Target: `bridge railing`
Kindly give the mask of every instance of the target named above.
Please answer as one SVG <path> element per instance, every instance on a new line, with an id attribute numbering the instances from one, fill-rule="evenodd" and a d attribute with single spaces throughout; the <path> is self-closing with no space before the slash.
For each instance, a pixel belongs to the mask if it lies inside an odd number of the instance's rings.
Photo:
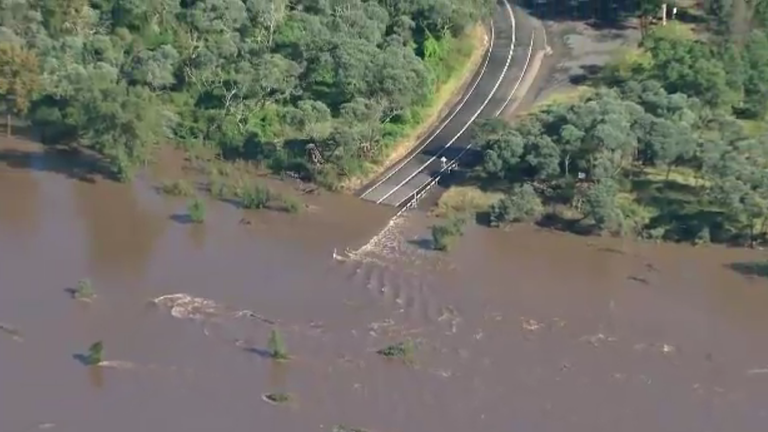
<path id="1" fill-rule="evenodd" d="M 435 184 L 437 184 L 444 174 L 458 167 L 458 162 L 472 146 L 471 141 L 460 153 L 459 155 L 448 163 L 428 181 L 419 187 L 412 193 L 398 204 L 399 210 L 395 217 L 399 216 L 406 211 L 415 208 L 420 200 L 424 197 Z M 531 34 L 530 44 L 528 48 L 527 56 L 522 72 L 504 104 L 499 108 L 493 117 L 498 117 L 507 107 L 511 101 L 527 72 L 533 49 L 535 36 L 535 28 Z M 544 32 L 546 51 L 552 51 L 546 43 L 546 31 Z"/>
<path id="2" fill-rule="evenodd" d="M 469 148 L 468 146 L 454 159 L 448 163 L 428 181 L 415 190 L 399 204 L 400 209 L 395 217 L 399 216 L 406 211 L 416 208 L 420 200 L 429 192 L 432 187 L 438 183 L 443 176 L 458 167 L 458 161 Z"/>

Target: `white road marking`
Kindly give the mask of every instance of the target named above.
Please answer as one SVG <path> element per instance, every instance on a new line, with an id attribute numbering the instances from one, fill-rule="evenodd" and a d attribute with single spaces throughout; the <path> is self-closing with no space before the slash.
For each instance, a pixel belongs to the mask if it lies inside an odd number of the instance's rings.
<path id="1" fill-rule="evenodd" d="M 520 84 L 525 76 L 529 62 L 531 57 L 535 34 L 535 28 L 532 35 L 526 62 L 522 71 L 516 83 L 507 99 L 503 105 L 494 115 L 497 116 L 506 108 Z M 431 182 L 436 183 L 445 171 L 452 168 L 459 159 L 473 146 L 471 142 L 462 150 L 459 155 L 450 162 L 447 167 L 440 170 L 437 175 L 431 178 L 413 191 L 415 193 Z M 411 194 L 397 203 L 396 207 L 399 207 L 409 199 L 417 196 Z"/>
<path id="2" fill-rule="evenodd" d="M 503 0 L 508 11 L 512 24 L 513 29 L 512 38 L 512 42 L 507 60 L 500 76 L 490 93 L 479 109 L 470 119 L 467 123 L 437 154 L 433 156 L 425 163 L 381 198 L 375 202 L 379 204 L 399 189 L 422 171 L 426 167 L 434 161 L 445 149 L 449 147 L 469 128 L 472 123 L 480 114 L 493 97 L 496 91 L 505 77 L 510 64 L 514 49 L 514 45 L 516 40 L 516 31 L 514 15 L 508 0 Z"/>
<path id="3" fill-rule="evenodd" d="M 410 150 L 414 153 L 409 157 L 403 159 L 385 176 L 365 191 L 359 198 L 364 197 L 394 175 L 411 160 L 419 154 L 421 150 L 427 146 L 451 121 L 458 113 L 472 94 L 486 72 L 487 65 L 490 59 L 490 50 L 495 39 L 495 29 L 491 21 L 491 28 L 490 45 L 488 45 L 488 37 L 486 34 L 486 45 L 488 52 L 482 67 L 480 70 L 480 75 L 470 88 L 463 98 L 455 108 L 452 114 L 432 132 L 428 139 L 421 141 L 424 143 L 420 147 Z"/>

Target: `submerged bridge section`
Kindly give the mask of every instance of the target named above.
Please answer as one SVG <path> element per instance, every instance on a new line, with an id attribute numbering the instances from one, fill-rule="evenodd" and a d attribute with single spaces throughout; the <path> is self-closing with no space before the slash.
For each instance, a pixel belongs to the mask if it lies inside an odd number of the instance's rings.
<path id="1" fill-rule="evenodd" d="M 362 189 L 358 194 L 361 198 L 380 204 L 403 207 L 414 201 L 433 184 L 445 170 L 441 161 L 443 157 L 449 162 L 448 167 L 453 166 L 470 146 L 469 128 L 475 120 L 498 116 L 508 105 L 521 81 L 527 67 L 533 45 L 534 28 L 527 20 L 516 20 L 511 6 L 507 0 L 499 0 L 490 29 L 489 47 L 480 66 L 471 80 L 459 102 L 452 107 L 434 130 L 420 141 L 416 148 L 378 179 Z"/>

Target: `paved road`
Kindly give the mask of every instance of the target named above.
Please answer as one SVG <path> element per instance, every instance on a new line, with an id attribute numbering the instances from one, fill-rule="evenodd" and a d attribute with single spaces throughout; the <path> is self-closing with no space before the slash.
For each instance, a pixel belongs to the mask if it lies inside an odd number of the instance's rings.
<path id="1" fill-rule="evenodd" d="M 450 110 L 432 133 L 426 136 L 412 152 L 396 164 L 380 178 L 358 192 L 361 198 L 381 204 L 400 206 L 408 202 L 413 195 L 436 176 L 442 168 L 440 160 L 443 156 L 450 161 L 459 156 L 469 143 L 470 125 L 474 120 L 496 116 L 509 102 L 527 66 L 533 41 L 534 26 L 528 19 L 514 12 L 507 0 L 498 0 L 497 8 L 492 21 L 490 48 L 459 102 Z"/>

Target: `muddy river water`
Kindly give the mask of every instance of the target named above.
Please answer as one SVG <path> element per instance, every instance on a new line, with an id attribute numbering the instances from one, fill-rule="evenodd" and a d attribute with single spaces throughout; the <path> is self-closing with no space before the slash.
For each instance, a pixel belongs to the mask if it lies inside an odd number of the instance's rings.
<path id="1" fill-rule="evenodd" d="M 340 424 L 377 432 L 557 431 L 612 432 L 765 431 L 768 423 L 768 279 L 738 273 L 731 264 L 763 261 L 761 251 L 645 244 L 578 237 L 523 228 L 506 232 L 471 226 L 451 254 L 434 254 L 423 246 L 430 222 L 424 214 L 412 213 L 387 226 L 393 211 L 348 197 L 324 195 L 307 198 L 313 210 L 300 214 L 250 213 L 251 225 L 238 223 L 245 213 L 225 203 L 210 202 L 204 226 L 187 225 L 172 216 L 185 213 L 185 201 L 158 195 L 146 180 L 127 186 L 98 179 L 76 179 L 66 158 L 43 155 L 38 147 L 4 142 L 0 149 L 0 361 L 0 431 L 124 432 L 329 431 Z M 277 364 L 262 356 L 273 321 L 282 330 L 292 361 Z M 374 351 L 405 338 L 416 340 L 415 365 L 380 358 Z M 108 367 L 86 368 L 73 357 L 101 339 Z M 65 292 L 83 278 L 91 279 L 97 297 L 89 303 L 72 300 Z M 294 396 L 291 404 L 276 407 L 261 400 L 266 392 L 287 392 Z"/>

